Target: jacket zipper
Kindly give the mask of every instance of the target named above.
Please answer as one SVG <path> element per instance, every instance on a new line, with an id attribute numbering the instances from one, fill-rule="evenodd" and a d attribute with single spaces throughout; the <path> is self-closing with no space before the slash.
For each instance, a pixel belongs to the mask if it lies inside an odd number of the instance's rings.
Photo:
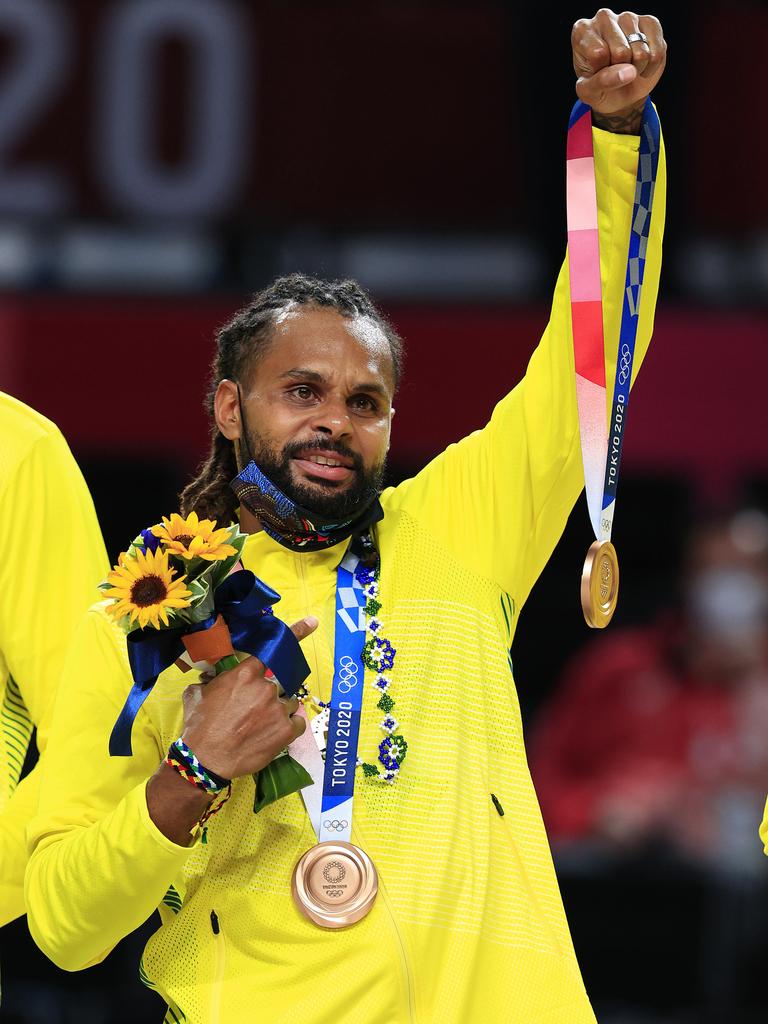
<path id="1" fill-rule="evenodd" d="M 536 909 L 540 921 L 548 936 L 553 947 L 563 956 L 563 950 L 562 945 L 548 919 L 537 894 L 526 878 L 528 894 Z M 492 801 L 501 820 L 499 824 L 503 832 L 515 858 L 520 861 L 520 854 L 515 839 L 512 825 L 509 818 L 505 816 L 503 809 L 495 794 L 491 794 Z"/>
<path id="2" fill-rule="evenodd" d="M 388 921 L 397 941 L 397 946 L 401 962 L 401 967 L 407 993 L 409 1019 L 412 1023 L 416 1021 L 415 1001 L 414 996 L 411 971 L 406 946 L 400 930 L 385 887 L 379 875 L 378 884 L 378 894 L 384 905 Z M 364 850 L 367 845 L 356 824 L 354 830 L 356 834 L 352 841 L 358 840 Z"/>
<path id="3" fill-rule="evenodd" d="M 211 994 L 209 1020 L 210 1024 L 220 1024 L 221 996 L 224 977 L 225 961 L 225 942 L 216 912 L 212 910 L 210 916 L 211 924 L 214 940 L 214 974 Z"/>
<path id="4" fill-rule="evenodd" d="M 382 897 L 391 926 L 396 938 L 401 960 L 402 969 L 405 979 L 408 1000 L 409 1020 L 414 1023 L 416 1019 L 411 974 L 405 944 L 398 926 L 385 888 L 379 877 L 379 893 Z"/>
<path id="5" fill-rule="evenodd" d="M 302 555 L 297 552 L 294 555 L 296 562 L 297 571 L 301 584 L 301 600 L 304 615 L 311 614 L 310 590 L 307 581 L 307 574 Z M 303 643 L 310 643 L 312 650 L 312 661 L 314 662 L 315 672 L 317 679 L 316 686 L 320 688 L 319 671 L 319 667 L 320 663 L 316 646 L 316 636 L 314 631 Z"/>

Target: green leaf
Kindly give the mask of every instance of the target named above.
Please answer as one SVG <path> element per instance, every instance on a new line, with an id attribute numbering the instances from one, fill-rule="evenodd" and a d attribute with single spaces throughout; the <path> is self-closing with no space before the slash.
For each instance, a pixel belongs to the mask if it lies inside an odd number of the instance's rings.
<path id="1" fill-rule="evenodd" d="M 189 581 L 185 584 L 191 592 L 190 607 L 181 610 L 180 619 L 194 623 L 200 622 L 209 617 L 213 610 L 214 596 L 206 578 Z"/>
<path id="2" fill-rule="evenodd" d="M 307 771 L 287 753 L 278 756 L 272 762 L 259 772 L 253 775 L 256 786 L 254 802 L 254 813 L 258 813 L 265 807 L 283 797 L 312 784 L 313 780 Z"/>
<path id="3" fill-rule="evenodd" d="M 235 554 L 231 555 L 225 559 L 213 563 L 209 563 L 210 567 L 210 574 L 209 576 L 211 588 L 214 590 L 224 581 L 236 564 L 240 561 L 242 550 L 247 539 L 247 535 L 238 532 L 235 530 L 230 532 L 234 535 L 227 537 L 226 542 L 236 549 Z"/>

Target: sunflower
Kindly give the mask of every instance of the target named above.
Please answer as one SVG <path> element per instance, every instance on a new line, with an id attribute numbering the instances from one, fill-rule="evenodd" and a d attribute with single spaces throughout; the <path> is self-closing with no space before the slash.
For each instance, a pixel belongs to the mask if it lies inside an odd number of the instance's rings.
<path id="1" fill-rule="evenodd" d="M 184 585 L 185 576 L 173 580 L 175 572 L 169 565 L 167 552 L 154 552 L 137 549 L 134 556 L 123 554 L 119 557 L 117 566 L 108 574 L 107 582 L 112 588 L 105 590 L 105 596 L 114 600 L 106 608 L 116 620 L 129 614 L 132 625 L 136 620 L 141 628 L 149 624 L 159 629 L 160 619 L 165 625 L 169 625 L 168 610 L 189 607 L 191 593 Z"/>
<path id="2" fill-rule="evenodd" d="M 163 524 L 152 527 L 152 533 L 159 538 L 165 549 L 170 554 L 187 559 L 198 557 L 208 561 L 219 561 L 237 553 L 237 549 L 224 541 L 229 537 L 231 531 L 227 528 L 216 529 L 216 522 L 208 519 L 200 520 L 194 510 L 185 519 L 176 513 L 172 513 L 170 520 L 163 516 Z"/>

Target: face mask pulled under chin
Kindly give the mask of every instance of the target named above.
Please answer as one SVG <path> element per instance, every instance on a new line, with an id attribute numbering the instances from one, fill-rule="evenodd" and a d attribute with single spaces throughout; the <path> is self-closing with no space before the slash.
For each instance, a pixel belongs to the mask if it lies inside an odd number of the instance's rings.
<path id="1" fill-rule="evenodd" d="M 688 592 L 687 604 L 689 616 L 700 631 L 723 641 L 737 644 L 759 636 L 768 627 L 768 586 L 756 575 L 744 569 L 736 568 L 710 569 L 700 573 L 692 580 Z"/>
<path id="2" fill-rule="evenodd" d="M 383 511 L 377 496 L 347 514 L 343 521 L 332 522 L 314 512 L 299 505 L 273 484 L 252 459 L 230 484 L 240 502 L 257 517 L 266 533 L 279 543 L 292 550 L 307 552 L 333 546 L 355 533 L 362 533 L 383 517 Z"/>

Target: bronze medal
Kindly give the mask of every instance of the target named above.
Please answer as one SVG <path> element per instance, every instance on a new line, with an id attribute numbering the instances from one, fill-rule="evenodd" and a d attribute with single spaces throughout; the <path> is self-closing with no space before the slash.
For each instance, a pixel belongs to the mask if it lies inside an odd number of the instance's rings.
<path id="1" fill-rule="evenodd" d="M 339 841 L 324 841 L 310 848 L 297 862 L 292 879 L 292 894 L 299 911 L 310 920 L 322 927 L 332 929 L 347 927 L 362 919 L 370 910 L 377 896 L 378 878 L 374 864 L 365 852 L 350 843 Z"/>
<path id="2" fill-rule="evenodd" d="M 619 585 L 619 567 L 615 547 L 608 541 L 595 541 L 590 547 L 583 568 L 581 582 L 581 602 L 586 623 L 593 628 L 604 628 L 611 620 L 617 604 Z"/>

